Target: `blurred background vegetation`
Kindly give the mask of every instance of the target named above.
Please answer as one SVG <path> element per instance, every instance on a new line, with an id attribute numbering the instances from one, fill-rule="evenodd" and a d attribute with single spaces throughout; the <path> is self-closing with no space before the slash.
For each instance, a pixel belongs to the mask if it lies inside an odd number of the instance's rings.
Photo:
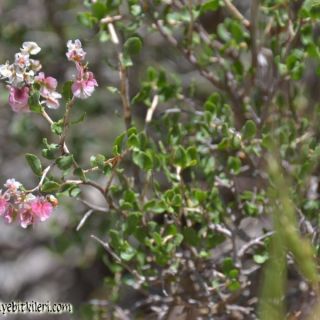
<path id="1" fill-rule="evenodd" d="M 124 18 L 117 30 L 124 41 L 130 36 L 137 35 L 142 39 L 143 49 L 134 58 L 129 73 L 130 94 L 134 124 L 145 139 L 145 147 L 158 167 L 151 183 L 149 171 L 139 161 L 126 158 L 117 173 L 119 188 L 114 187 L 114 197 L 125 215 L 119 217 L 116 212 L 95 212 L 80 230 L 75 230 L 88 208 L 82 201 L 60 196 L 61 204 L 48 222 L 25 230 L 2 224 L 0 235 L 0 300 L 7 301 L 15 300 L 60 301 L 73 303 L 75 311 L 74 319 L 257 319 L 267 320 L 287 319 L 317 319 L 316 303 L 318 291 L 318 276 L 316 267 L 319 251 L 319 95 L 319 13 L 317 1 L 248 1 L 233 1 L 241 17 L 230 10 L 230 1 L 125 1 L 121 1 L 1 0 L 0 5 L 0 62 L 11 60 L 23 41 L 36 41 L 42 49 L 39 56 L 45 73 L 58 79 L 60 85 L 75 74 L 74 66 L 65 58 L 66 40 L 80 38 L 87 53 L 87 60 L 100 86 L 89 100 L 77 101 L 72 118 L 77 119 L 86 113 L 86 123 L 73 126 L 67 141 L 76 158 L 83 167 L 90 167 L 90 156 L 99 153 L 111 158 L 115 138 L 127 129 L 123 120 L 121 99 L 115 90 L 119 85 L 117 52 L 110 39 L 107 28 L 99 25 L 98 20 L 106 14 L 122 14 Z M 46 122 L 36 114 L 14 114 L 8 105 L 6 88 L 0 86 L 0 143 L 1 185 L 12 176 L 31 189 L 38 183 L 25 161 L 24 154 L 28 152 L 39 154 L 44 136 L 50 141 L 55 139 Z M 142 254 L 124 260 L 146 276 L 160 276 L 159 281 L 139 287 L 130 273 L 91 238 L 91 233 L 107 239 L 111 228 L 117 228 L 121 237 Z M 145 222 L 141 217 L 145 212 L 150 228 L 142 241 L 127 225 L 127 216 L 138 216 L 137 229 Z M 99 206 L 105 206 L 104 200 L 94 188 L 83 188 L 81 198 Z M 160 101 L 151 124 L 145 125 L 145 119 L 154 91 L 160 95 Z M 107 183 L 108 175 L 93 174 L 98 183 Z M 62 108 L 49 114 L 56 120 L 63 116 Z M 69 315 L 53 316 L 45 315 L 43 319 L 70 319 Z M 176 240 L 167 255 L 165 249 L 172 238 Z M 171 214 L 177 231 L 172 232 Z M 113 247 L 120 256 L 126 251 Z M 128 169 L 123 178 L 121 169 Z M 262 265 L 267 270 L 263 278 Z M 14 319 L 29 319 L 26 315 Z"/>

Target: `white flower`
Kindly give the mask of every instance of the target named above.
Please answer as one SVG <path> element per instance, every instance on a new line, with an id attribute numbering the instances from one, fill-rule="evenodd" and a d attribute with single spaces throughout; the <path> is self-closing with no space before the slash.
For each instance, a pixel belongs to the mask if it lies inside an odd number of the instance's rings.
<path id="1" fill-rule="evenodd" d="M 36 42 L 24 42 L 22 45 L 22 47 L 21 52 L 25 52 L 31 55 L 35 55 L 39 53 L 41 50 L 41 49 Z"/>
<path id="2" fill-rule="evenodd" d="M 16 53 L 15 56 L 15 65 L 19 66 L 18 67 L 23 69 L 29 67 L 30 65 L 29 54 L 25 53 Z"/>
<path id="3" fill-rule="evenodd" d="M 67 42 L 68 53 L 67 51 L 66 55 L 69 61 L 72 61 L 79 62 L 84 60 L 86 54 L 87 53 L 83 50 L 82 45 L 79 39 L 76 39 L 73 43 L 72 39 Z"/>
<path id="4" fill-rule="evenodd" d="M 8 79 L 8 83 L 15 87 L 22 88 L 20 87 L 24 86 L 24 70 L 20 68 L 19 67 L 18 65 L 14 65 L 14 68 L 12 73 Z"/>
<path id="5" fill-rule="evenodd" d="M 35 74 L 33 70 L 28 71 L 24 72 L 24 80 L 26 84 L 32 84 L 34 81 Z"/>
<path id="6" fill-rule="evenodd" d="M 13 178 L 11 179 L 7 179 L 6 183 L 3 185 L 8 189 L 9 189 L 13 191 L 15 191 L 21 187 L 22 185 L 21 183 L 17 181 Z"/>
<path id="7" fill-rule="evenodd" d="M 12 76 L 13 70 L 13 65 L 10 65 L 8 61 L 4 64 L 0 65 L 0 74 L 2 78 L 10 78 Z"/>
<path id="8" fill-rule="evenodd" d="M 31 63 L 30 67 L 33 71 L 37 72 L 41 70 L 42 66 L 39 60 L 30 59 L 30 65 Z"/>
<path id="9" fill-rule="evenodd" d="M 59 93 L 55 91 L 49 91 L 46 96 L 45 99 L 45 104 L 46 104 L 48 108 L 53 109 L 57 109 L 59 107 L 59 103 L 58 99 L 62 98 L 62 95 Z"/>

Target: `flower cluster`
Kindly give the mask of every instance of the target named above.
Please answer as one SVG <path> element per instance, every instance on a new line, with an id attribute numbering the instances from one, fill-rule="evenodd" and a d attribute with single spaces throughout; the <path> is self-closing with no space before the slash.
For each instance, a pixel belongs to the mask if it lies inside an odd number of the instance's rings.
<path id="1" fill-rule="evenodd" d="M 39 61 L 29 57 L 38 54 L 41 50 L 37 43 L 33 42 L 24 42 L 19 52 L 15 54 L 15 59 L 11 65 L 8 60 L 5 64 L 0 65 L 0 78 L 7 81 L 9 93 L 9 104 L 14 112 L 25 112 L 30 111 L 29 102 L 30 94 L 35 90 L 39 90 L 41 98 L 40 104 L 48 106 L 48 108 L 55 109 L 59 107 L 59 100 L 62 96 L 56 91 L 57 85 L 57 80 L 52 77 L 46 77 L 44 73 L 40 71 L 42 67 Z M 81 99 L 85 99 L 92 95 L 93 91 L 98 84 L 92 72 L 88 71 L 87 65 L 84 61 L 86 54 L 79 39 L 73 41 L 69 40 L 67 43 L 67 51 L 66 55 L 69 61 L 73 61 L 76 65 L 77 73 L 72 86 L 72 91 L 74 96 Z"/>
<path id="2" fill-rule="evenodd" d="M 27 228 L 28 226 L 38 222 L 46 221 L 51 215 L 54 208 L 58 203 L 56 198 L 51 195 L 45 196 L 35 196 L 34 194 L 24 191 L 21 183 L 16 181 L 15 179 L 8 179 L 4 185 L 6 189 L 3 193 L 0 189 L 0 216 L 2 216 L 6 222 L 10 224 L 16 219 L 18 220 L 22 228 Z"/>
<path id="3" fill-rule="evenodd" d="M 26 112 L 30 110 L 28 103 L 31 90 L 33 84 L 37 82 L 40 86 L 40 94 L 43 99 L 42 103 L 51 108 L 58 108 L 59 104 L 58 99 L 62 97 L 57 91 L 56 93 L 57 82 L 54 78 L 50 77 L 45 78 L 44 73 L 38 73 L 42 67 L 39 61 L 34 59 L 31 59 L 30 56 L 38 54 L 42 49 L 34 42 L 24 42 L 19 53 L 16 53 L 14 63 L 10 64 L 7 60 L 6 64 L 0 65 L 0 77 L 8 82 L 9 96 L 9 104 L 14 112 Z"/>
<path id="4" fill-rule="evenodd" d="M 70 39 L 67 43 L 68 50 L 66 54 L 69 61 L 73 61 L 76 65 L 77 73 L 75 81 L 73 82 L 72 89 L 73 95 L 78 98 L 83 99 L 90 97 L 98 84 L 92 72 L 88 71 L 87 65 L 84 61 L 86 54 L 82 47 L 81 41 L 77 39 L 73 43 Z"/>

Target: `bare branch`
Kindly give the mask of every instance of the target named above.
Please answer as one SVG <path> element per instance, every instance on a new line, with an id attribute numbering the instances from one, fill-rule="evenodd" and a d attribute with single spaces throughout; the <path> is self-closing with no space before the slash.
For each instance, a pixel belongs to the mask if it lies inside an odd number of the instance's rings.
<path id="1" fill-rule="evenodd" d="M 131 127 L 132 117 L 130 102 L 129 88 L 128 71 L 126 67 L 123 62 L 124 59 L 123 54 L 123 50 L 122 45 L 120 41 L 114 26 L 109 16 L 99 21 L 103 24 L 107 24 L 108 30 L 112 41 L 117 51 L 118 59 L 119 70 L 120 86 L 120 95 L 122 102 L 124 119 L 127 130 Z"/>
<path id="2" fill-rule="evenodd" d="M 239 249 L 238 256 L 241 257 L 252 247 L 256 245 L 261 245 L 263 244 L 262 240 L 269 237 L 274 234 L 274 231 L 270 231 L 259 237 L 255 238 L 244 245 Z"/>
<path id="3" fill-rule="evenodd" d="M 86 221 L 91 215 L 94 211 L 95 210 L 91 209 L 87 211 L 81 220 L 76 228 L 76 231 L 79 231 L 82 226 L 83 226 Z"/>
<path id="4" fill-rule="evenodd" d="M 225 5 L 228 10 L 233 16 L 244 24 L 247 28 L 250 27 L 250 23 L 240 12 L 232 3 L 230 0 L 224 0 Z"/>
<path id="5" fill-rule="evenodd" d="M 147 112 L 145 122 L 146 120 L 146 124 L 147 123 L 151 122 L 153 115 L 154 112 L 158 104 L 159 100 L 159 96 L 156 94 L 153 98 L 151 105 Z"/>

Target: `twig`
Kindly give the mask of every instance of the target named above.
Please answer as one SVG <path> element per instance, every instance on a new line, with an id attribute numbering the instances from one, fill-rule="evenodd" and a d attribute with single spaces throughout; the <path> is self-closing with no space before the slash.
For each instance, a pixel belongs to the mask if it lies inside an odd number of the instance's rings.
<path id="1" fill-rule="evenodd" d="M 244 24 L 247 28 L 250 27 L 250 23 L 240 12 L 232 3 L 232 2 L 228 0 L 224 0 L 225 5 L 226 7 L 233 16 Z"/>
<path id="2" fill-rule="evenodd" d="M 75 96 L 73 96 L 71 100 L 67 103 L 66 108 L 66 110 L 63 119 L 63 131 L 60 137 L 60 141 L 59 143 L 62 149 L 63 153 L 65 152 L 65 147 L 64 149 L 66 136 L 69 126 L 69 119 L 72 108 L 75 102 Z"/>
<path id="3" fill-rule="evenodd" d="M 147 123 L 151 122 L 153 115 L 154 112 L 158 104 L 159 100 L 159 96 L 156 94 L 153 98 L 151 105 L 147 112 L 145 122 L 146 120 L 146 124 Z"/>
<path id="4" fill-rule="evenodd" d="M 102 23 L 107 25 L 111 40 L 114 44 L 116 48 L 118 57 L 119 72 L 120 84 L 120 94 L 122 102 L 124 119 L 127 130 L 131 127 L 132 116 L 130 102 L 129 88 L 128 73 L 127 67 L 124 65 L 123 60 L 124 60 L 122 44 L 121 44 L 118 36 L 114 26 L 109 16 L 99 21 Z"/>
<path id="5" fill-rule="evenodd" d="M 64 184 L 69 184 L 84 185 L 88 185 L 93 187 L 99 191 L 103 196 L 107 202 L 108 202 L 107 198 L 105 194 L 105 192 L 102 186 L 101 186 L 95 182 L 90 180 L 82 181 L 84 180 L 75 180 L 69 179 L 65 181 Z"/>
<path id="6" fill-rule="evenodd" d="M 91 215 L 94 211 L 95 210 L 91 209 L 87 211 L 79 223 L 76 229 L 76 231 L 79 231 L 82 226 L 83 226 L 86 221 Z"/>
<path id="7" fill-rule="evenodd" d="M 259 0 L 251 0 L 252 3 L 251 8 L 251 23 L 250 27 L 251 39 L 251 62 L 253 70 L 253 83 L 255 79 L 256 70 L 258 65 L 257 56 L 258 58 L 257 39 L 257 26 L 258 16 Z"/>
<path id="8" fill-rule="evenodd" d="M 54 122 L 48 114 L 43 110 L 42 112 L 42 116 L 46 119 L 49 124 L 52 125 Z M 65 142 L 64 141 L 63 148 L 63 153 L 68 154 L 70 154 L 70 152 Z"/>
<path id="9" fill-rule="evenodd" d="M 229 238 L 233 237 L 232 236 L 232 232 L 228 229 L 219 224 L 215 224 L 211 223 L 213 224 L 209 224 L 209 226 L 208 226 L 210 230 L 215 231 L 224 235 Z"/>
<path id="10" fill-rule="evenodd" d="M 43 110 L 42 112 L 42 116 L 47 120 L 50 125 L 52 125 L 54 122 L 51 118 L 46 112 L 46 111 Z"/>
<path id="11" fill-rule="evenodd" d="M 187 33 L 188 44 L 191 48 L 192 44 L 193 36 L 194 23 L 193 6 L 193 0 L 188 0 L 188 9 L 190 16 L 190 22 L 188 28 L 188 35 Z"/>
<path id="12" fill-rule="evenodd" d="M 238 255 L 240 258 L 245 254 L 247 250 L 256 245 L 260 245 L 262 244 L 262 240 L 269 237 L 274 234 L 274 231 L 270 231 L 261 236 L 257 238 L 255 238 L 241 247 L 239 250 Z"/>
<path id="13" fill-rule="evenodd" d="M 50 165 L 46 167 L 43 171 L 40 181 L 36 187 L 30 190 L 25 191 L 29 193 L 30 193 L 34 192 L 38 190 L 40 190 L 41 187 L 48 173 L 53 166 L 55 164 L 50 164 Z"/>
<path id="14" fill-rule="evenodd" d="M 113 169 L 119 162 L 119 160 L 120 162 L 125 154 L 124 152 L 122 155 L 118 155 L 109 159 L 105 160 L 104 163 L 106 165 L 111 165 Z M 94 167 L 86 169 L 83 169 L 83 172 L 86 173 L 87 173 L 99 170 L 100 168 L 97 166 Z"/>
<path id="15" fill-rule="evenodd" d="M 123 16 L 121 15 L 117 15 L 115 16 L 108 16 L 100 20 L 102 21 L 99 21 L 103 24 L 107 24 L 122 20 L 123 18 Z"/>
<path id="16" fill-rule="evenodd" d="M 133 269 L 128 265 L 122 261 L 122 260 L 110 247 L 108 243 L 103 241 L 94 235 L 91 235 L 91 239 L 92 238 L 103 246 L 106 251 L 112 256 L 117 263 L 118 263 L 125 269 L 134 276 L 135 276 L 138 281 L 139 281 L 138 285 L 146 281 L 145 277 L 141 276 L 137 271 Z"/>

